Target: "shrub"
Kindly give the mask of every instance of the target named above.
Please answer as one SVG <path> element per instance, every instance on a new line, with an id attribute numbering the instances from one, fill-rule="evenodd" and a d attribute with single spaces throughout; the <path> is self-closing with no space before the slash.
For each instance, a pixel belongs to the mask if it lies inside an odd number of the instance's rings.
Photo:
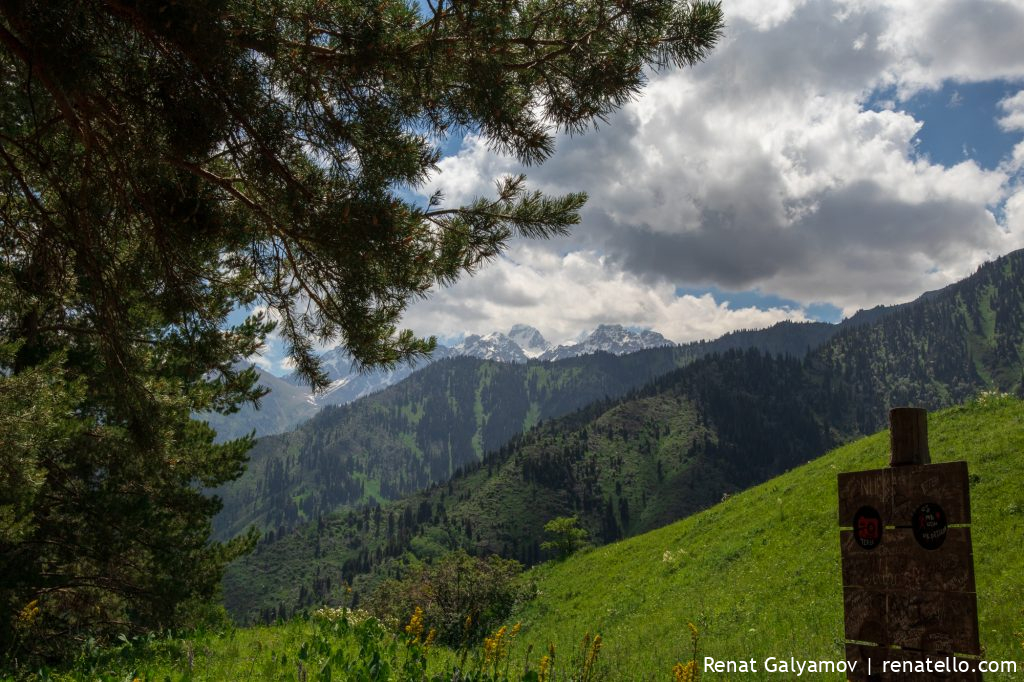
<path id="1" fill-rule="evenodd" d="M 436 630 L 437 641 L 456 646 L 477 642 L 510 615 L 516 605 L 532 597 L 536 588 L 520 579 L 522 564 L 495 556 L 484 558 L 473 557 L 460 550 L 445 556 L 432 565 L 419 566 L 403 579 L 390 579 L 383 582 L 369 599 L 369 609 L 381 619 L 408 623 L 418 607 L 422 609 L 423 628 Z"/>

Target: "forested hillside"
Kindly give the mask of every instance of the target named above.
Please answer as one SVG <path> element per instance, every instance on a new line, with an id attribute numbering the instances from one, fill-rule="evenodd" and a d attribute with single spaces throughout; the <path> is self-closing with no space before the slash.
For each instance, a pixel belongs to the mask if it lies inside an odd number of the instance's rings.
<path id="1" fill-rule="evenodd" d="M 345 505 L 395 499 L 449 478 L 456 470 L 483 457 L 543 420 L 559 417 L 598 400 L 616 398 L 704 355 L 739 347 L 756 347 L 772 353 L 801 355 L 837 331 L 836 326 L 820 323 L 782 323 L 766 330 L 733 333 L 714 341 L 651 349 L 624 356 L 597 353 L 553 362 L 503 363 L 464 357 L 444 359 L 420 370 L 401 383 L 348 405 L 327 408 L 294 432 L 260 439 L 250 454 L 250 463 L 242 477 L 217 491 L 226 505 L 214 522 L 217 537 L 231 537 L 252 524 L 280 533 Z"/>
<path id="2" fill-rule="evenodd" d="M 225 583 L 227 605 L 239 618 L 261 617 L 328 599 L 344 580 L 365 590 L 377 574 L 396 573 L 413 554 L 424 559 L 461 546 L 480 553 L 495 552 L 532 564 L 542 558 L 543 523 L 558 516 L 577 515 L 595 543 L 603 543 L 654 528 L 697 511 L 732 493 L 816 457 L 835 444 L 881 428 L 890 405 L 912 404 L 935 408 L 956 403 L 985 388 L 1020 392 L 1022 365 L 1022 256 L 1018 253 L 987 265 L 966 281 L 893 310 L 871 323 L 852 325 L 802 359 L 746 350 L 710 356 L 666 375 L 621 400 L 602 402 L 543 426 L 494 451 L 481 463 L 468 466 L 450 481 L 386 506 L 370 506 L 322 519 L 291 532 L 268 534 L 255 553 L 232 566 Z"/>

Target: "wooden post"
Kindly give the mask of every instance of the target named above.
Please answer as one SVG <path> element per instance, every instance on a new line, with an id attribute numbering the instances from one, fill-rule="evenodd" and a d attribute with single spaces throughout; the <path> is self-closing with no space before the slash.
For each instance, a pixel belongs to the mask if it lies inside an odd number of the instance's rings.
<path id="1" fill-rule="evenodd" d="M 929 464 L 931 460 L 928 445 L 927 420 L 927 413 L 925 409 L 909 407 L 900 407 L 891 409 L 889 414 L 890 430 L 890 466 L 920 465 Z"/>
<path id="2" fill-rule="evenodd" d="M 970 670 L 980 653 L 970 522 L 969 484 L 966 462 L 931 464 L 927 438 L 927 412 L 918 408 L 894 408 L 890 413 L 890 468 L 839 474 L 839 513 L 847 661 L 858 665 L 847 677 L 851 680 L 981 680 L 980 674 Z M 885 672 L 895 662 L 942 662 L 947 666 L 957 666 L 952 674 L 904 674 Z"/>

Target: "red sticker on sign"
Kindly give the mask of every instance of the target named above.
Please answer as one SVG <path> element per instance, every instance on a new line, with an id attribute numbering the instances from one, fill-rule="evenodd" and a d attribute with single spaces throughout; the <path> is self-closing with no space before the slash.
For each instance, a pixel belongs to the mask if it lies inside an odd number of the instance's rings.
<path id="1" fill-rule="evenodd" d="M 861 506 L 854 515 L 853 524 L 854 536 L 859 546 L 868 550 L 873 549 L 881 543 L 884 526 L 880 514 L 875 508 L 868 506 Z"/>

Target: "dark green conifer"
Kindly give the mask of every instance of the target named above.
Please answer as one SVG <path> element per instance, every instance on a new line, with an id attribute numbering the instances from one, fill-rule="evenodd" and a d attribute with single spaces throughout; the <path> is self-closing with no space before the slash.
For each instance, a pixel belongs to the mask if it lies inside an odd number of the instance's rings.
<path id="1" fill-rule="evenodd" d="M 220 504 L 200 493 L 239 475 L 250 439 L 214 445 L 212 430 L 189 415 L 209 410 L 228 412 L 261 396 L 254 371 L 237 369 L 277 324 L 299 371 L 316 388 L 327 381 L 312 352 L 317 341 L 337 338 L 363 364 L 388 365 L 429 353 L 434 342 L 396 328 L 407 303 L 498 255 L 512 236 L 550 237 L 578 222 L 583 194 L 549 197 L 528 189 L 522 176 L 501 179 L 494 194 L 460 206 L 409 198 L 434 169 L 443 137 L 471 131 L 526 163 L 540 163 L 552 152 L 554 130 L 581 131 L 637 94 L 651 67 L 692 64 L 704 58 L 719 37 L 723 19 L 717 3 L 640 0 L 581 3 L 514 0 L 432 3 L 424 14 L 415 2 L 336 0 L 22 0 L 0 3 L 0 469 L 0 655 L 57 654 L 76 642 L 182 624 L 215 594 L 224 564 L 254 544 L 252 538 L 209 545 L 209 521 Z M 249 305 L 266 310 L 231 328 L 230 311 Z"/>

